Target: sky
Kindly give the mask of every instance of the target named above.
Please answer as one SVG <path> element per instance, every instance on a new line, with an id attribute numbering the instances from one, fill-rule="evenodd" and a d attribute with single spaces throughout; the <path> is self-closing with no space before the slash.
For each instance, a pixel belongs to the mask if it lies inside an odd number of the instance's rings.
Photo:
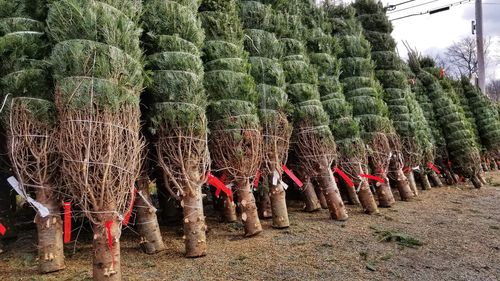
<path id="1" fill-rule="evenodd" d="M 448 46 L 466 36 L 472 36 L 471 31 L 471 21 L 475 19 L 475 8 L 474 1 L 461 0 L 415 0 L 409 3 L 397 6 L 396 10 L 388 15 L 391 20 L 403 16 L 423 12 L 442 7 L 456 3 L 449 10 L 431 15 L 420 15 L 392 21 L 394 28 L 392 35 L 398 42 L 398 50 L 401 56 L 406 57 L 407 52 L 401 41 L 407 41 L 412 48 L 415 48 L 423 54 L 431 55 L 442 54 Z M 483 30 L 485 38 L 491 37 L 492 43 L 490 49 L 493 56 L 500 56 L 500 0 L 483 0 Z M 500 63 L 493 63 L 491 59 L 486 73 L 487 79 L 500 79 Z M 409 0 L 381 0 L 385 5 L 402 3 Z M 460 2 L 467 2 L 463 4 L 457 4 Z M 346 3 L 353 1 L 346 0 Z M 420 4 L 422 6 L 413 7 Z"/>

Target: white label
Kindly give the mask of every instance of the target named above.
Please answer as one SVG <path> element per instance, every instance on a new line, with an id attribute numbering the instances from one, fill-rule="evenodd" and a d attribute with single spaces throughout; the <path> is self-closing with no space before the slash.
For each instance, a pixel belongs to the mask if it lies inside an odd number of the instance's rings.
<path id="1" fill-rule="evenodd" d="M 288 189 L 288 185 L 284 182 L 280 180 L 281 185 L 283 186 L 284 190 L 287 190 Z"/>
<path id="2" fill-rule="evenodd" d="M 50 213 L 47 207 L 33 199 L 24 192 L 22 190 L 19 184 L 19 183 L 15 177 L 11 176 L 7 180 L 16 192 L 35 208 L 37 209 L 41 217 L 45 217 L 49 215 Z"/>
<path id="3" fill-rule="evenodd" d="M 280 177 L 279 173 L 275 170 L 274 169 L 272 183 L 275 187 L 278 183 L 279 177 Z"/>

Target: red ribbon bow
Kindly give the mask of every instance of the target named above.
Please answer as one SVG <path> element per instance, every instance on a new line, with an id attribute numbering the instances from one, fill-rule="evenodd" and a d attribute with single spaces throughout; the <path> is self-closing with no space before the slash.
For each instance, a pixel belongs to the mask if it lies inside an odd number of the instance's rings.
<path id="1" fill-rule="evenodd" d="M 439 171 L 439 169 L 432 163 L 430 162 L 426 165 L 438 174 L 442 173 Z"/>
<path id="2" fill-rule="evenodd" d="M 207 181 L 208 183 L 216 188 L 216 192 L 215 194 L 218 199 L 219 196 L 221 191 L 223 191 L 228 197 L 232 202 L 233 200 L 233 194 L 230 188 L 229 188 L 221 181 L 216 177 L 209 172 L 208 175 L 208 179 Z"/>

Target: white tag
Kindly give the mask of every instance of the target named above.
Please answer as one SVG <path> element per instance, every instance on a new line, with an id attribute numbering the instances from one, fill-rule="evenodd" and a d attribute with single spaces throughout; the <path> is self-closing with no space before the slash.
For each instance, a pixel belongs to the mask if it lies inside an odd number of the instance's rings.
<path id="1" fill-rule="evenodd" d="M 50 213 L 47 207 L 33 199 L 21 190 L 19 183 L 15 177 L 11 175 L 7 180 L 9 183 L 18 194 L 22 197 L 27 200 L 27 202 L 37 209 L 41 217 L 45 217 L 49 215 Z"/>
<path id="2" fill-rule="evenodd" d="M 50 213 L 47 207 L 46 207 L 40 203 L 36 201 L 30 197 L 27 197 L 27 201 L 35 207 L 38 211 L 41 217 L 45 217 L 49 215 Z"/>
<path id="3" fill-rule="evenodd" d="M 157 210 L 146 198 L 143 194 L 142 191 L 138 191 L 139 196 L 143 199 L 150 208 L 154 209 L 155 213 Z"/>
<path id="4" fill-rule="evenodd" d="M 416 166 L 416 167 L 411 168 L 414 170 L 420 170 L 420 166 Z"/>
<path id="5" fill-rule="evenodd" d="M 26 199 L 26 196 L 24 192 L 22 192 L 19 186 L 19 182 L 17 180 L 14 176 L 12 176 L 7 179 L 8 182 L 13 188 L 17 193 L 25 199 Z"/>
<path id="6" fill-rule="evenodd" d="M 288 189 L 288 185 L 284 182 L 281 180 L 280 181 L 281 185 L 282 185 L 284 190 L 287 190 Z"/>
<path id="7" fill-rule="evenodd" d="M 272 185 L 275 186 L 278 184 L 279 177 L 281 176 L 279 174 L 275 169 L 273 173 Z"/>

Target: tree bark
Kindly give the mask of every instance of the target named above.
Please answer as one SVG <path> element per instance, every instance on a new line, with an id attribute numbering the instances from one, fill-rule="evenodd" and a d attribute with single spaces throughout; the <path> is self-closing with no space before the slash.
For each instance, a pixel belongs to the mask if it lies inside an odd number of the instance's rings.
<path id="1" fill-rule="evenodd" d="M 443 172 L 445 176 L 446 184 L 448 185 L 452 185 L 456 184 L 453 177 L 452 173 L 447 169 L 444 169 Z"/>
<path id="2" fill-rule="evenodd" d="M 379 172 L 375 174 L 375 175 L 383 179 L 384 183 L 377 182 L 375 183 L 375 187 L 378 199 L 379 199 L 379 207 L 386 208 L 388 208 L 392 206 L 395 202 L 395 201 L 389 182 L 389 180 L 385 172 Z"/>
<path id="3" fill-rule="evenodd" d="M 305 202 L 305 204 L 304 211 L 309 212 L 314 212 L 320 210 L 321 208 L 320 202 L 317 196 L 312 183 L 310 177 L 306 176 L 308 177 L 301 177 L 304 179 L 303 184 L 301 190 L 304 196 Z"/>
<path id="4" fill-rule="evenodd" d="M 487 184 L 487 182 L 484 176 L 484 172 L 479 174 L 478 173 L 478 177 L 482 184 L 485 185 Z"/>
<path id="5" fill-rule="evenodd" d="M 481 181 L 479 179 L 477 175 L 474 175 L 471 179 L 472 182 L 475 188 L 480 189 L 483 185 Z"/>
<path id="6" fill-rule="evenodd" d="M 489 171 L 489 164 L 488 166 L 486 162 L 482 162 L 481 164 L 483 171 Z"/>
<path id="7" fill-rule="evenodd" d="M 62 220 L 59 214 L 59 206 L 57 202 L 54 198 L 48 198 L 44 196 L 37 196 L 37 201 L 49 209 L 49 215 L 43 218 L 38 212 L 35 218 L 35 222 L 37 227 L 38 245 L 38 249 L 39 271 L 42 273 L 48 273 L 58 271 L 65 268 L 64 248 L 63 239 L 63 227 Z M 41 193 L 43 192 L 37 192 L 37 195 Z"/>
<path id="8" fill-rule="evenodd" d="M 108 233 L 104 221 L 99 224 L 94 224 L 93 229 L 94 234 L 93 243 L 94 254 L 93 257 L 93 280 L 98 281 L 121 281 L 121 275 L 120 248 L 121 222 L 117 220 L 114 220 L 110 228 L 111 232 L 111 249 L 108 243 Z"/>
<path id="9" fill-rule="evenodd" d="M 368 214 L 375 214 L 379 213 L 379 211 L 374 197 L 369 186 L 368 180 L 364 179 L 361 179 L 358 184 L 361 184 L 358 194 L 358 197 L 360 201 L 360 203 L 363 208 L 365 213 Z"/>
<path id="10" fill-rule="evenodd" d="M 272 212 L 272 227 L 280 229 L 289 227 L 289 220 L 286 202 L 286 193 L 280 181 L 275 185 L 273 185 L 272 176 L 271 174 L 269 181 L 270 183 L 270 196 Z"/>
<path id="11" fill-rule="evenodd" d="M 391 172 L 397 187 L 400 196 L 402 201 L 407 201 L 411 200 L 414 196 L 408 180 L 403 171 L 402 168 L 396 168 Z"/>
<path id="12" fill-rule="evenodd" d="M 316 195 L 319 201 L 320 205 L 322 209 L 328 209 L 328 207 L 325 196 L 323 194 L 319 185 L 319 183 L 315 182 L 314 181 L 313 185 Z"/>
<path id="13" fill-rule="evenodd" d="M 184 239 L 186 252 L 185 256 L 191 258 L 206 256 L 207 249 L 206 234 L 207 227 L 205 221 L 202 198 L 201 185 L 192 192 L 185 192 L 185 194 L 182 198 L 181 205 L 183 207 L 184 217 Z"/>
<path id="14" fill-rule="evenodd" d="M 409 171 L 405 173 L 406 176 L 408 180 L 409 184 L 414 196 L 418 196 L 418 191 L 417 186 L 414 175 L 413 171 L 410 169 Z"/>
<path id="15" fill-rule="evenodd" d="M 335 181 L 334 176 L 332 171 L 327 163 L 323 163 L 320 176 L 317 179 L 320 185 L 322 192 L 326 199 L 331 218 L 340 221 L 344 221 L 348 219 L 348 214 Z"/>
<path id="16" fill-rule="evenodd" d="M 256 235 L 262 232 L 262 227 L 258 215 L 255 199 L 253 195 L 249 180 L 245 178 L 236 182 L 237 186 L 237 192 L 239 204 L 241 212 L 241 217 L 244 224 L 245 236 L 248 237 Z"/>
<path id="17" fill-rule="evenodd" d="M 492 159 L 490 162 L 491 166 L 491 170 L 494 171 L 498 171 L 498 166 L 495 160 L 496 159 Z"/>
<path id="18" fill-rule="evenodd" d="M 263 219 L 267 219 L 272 218 L 271 198 L 268 192 L 264 192 L 259 194 L 260 198 L 258 211 L 259 213 L 259 218 Z"/>
<path id="19" fill-rule="evenodd" d="M 441 180 L 437 174 L 433 171 L 431 171 L 428 175 L 428 176 L 433 184 L 434 186 L 438 187 L 442 187 L 444 186 Z"/>
<path id="20" fill-rule="evenodd" d="M 231 222 L 236 222 L 238 219 L 236 209 L 236 204 L 228 197 L 224 194 L 223 197 L 223 214 L 226 222 L 233 223 Z"/>
<path id="21" fill-rule="evenodd" d="M 151 205 L 152 199 L 149 190 L 149 177 L 140 177 L 137 182 L 140 194 L 137 194 L 135 204 L 137 211 L 137 223 L 138 231 L 141 237 L 140 247 L 147 254 L 154 254 L 159 252 L 165 250 L 165 246 L 163 242 L 156 212 L 156 208 Z"/>
<path id="22" fill-rule="evenodd" d="M 422 190 L 429 190 L 431 189 L 431 185 L 428 178 L 426 174 L 422 173 L 424 172 L 423 171 L 419 172 L 419 176 L 422 187 Z"/>

